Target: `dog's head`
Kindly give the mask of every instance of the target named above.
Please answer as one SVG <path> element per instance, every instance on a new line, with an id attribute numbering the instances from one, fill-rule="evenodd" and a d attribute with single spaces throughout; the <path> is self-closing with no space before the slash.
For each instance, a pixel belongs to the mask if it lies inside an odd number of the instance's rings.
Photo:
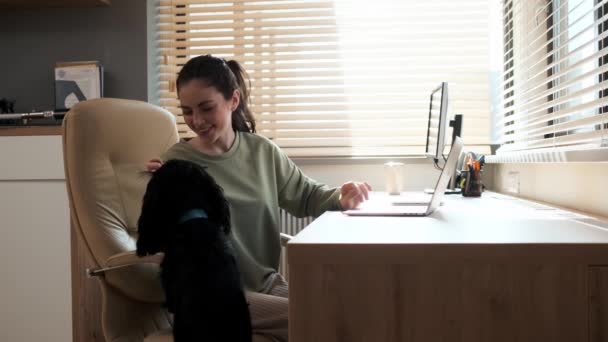
<path id="1" fill-rule="evenodd" d="M 206 171 L 203 167 L 191 162 L 183 160 L 169 160 L 153 173 L 145 192 L 140 216 L 138 222 L 137 255 L 142 256 L 149 254 L 155 254 L 164 250 L 172 229 L 176 227 L 184 214 L 193 209 L 202 209 L 208 214 L 208 220 L 222 229 L 227 235 L 230 231 L 230 215 L 228 203 L 224 197 L 222 189 Z"/>

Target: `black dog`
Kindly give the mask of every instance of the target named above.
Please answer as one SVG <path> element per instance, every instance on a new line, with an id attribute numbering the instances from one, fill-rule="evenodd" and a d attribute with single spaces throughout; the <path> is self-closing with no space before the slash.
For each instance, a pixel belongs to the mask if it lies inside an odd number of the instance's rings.
<path id="1" fill-rule="evenodd" d="M 161 280 L 165 292 L 167 309 L 174 314 L 173 334 L 175 342 L 194 341 L 213 341 L 250 342 L 252 338 L 250 315 L 238 269 L 227 236 L 230 231 L 230 214 L 228 205 L 221 188 L 201 166 L 184 160 L 170 160 L 154 172 L 144 195 L 141 215 L 138 222 L 139 237 L 137 241 L 137 255 L 142 256 L 164 252 L 164 257 L 161 266 Z"/>

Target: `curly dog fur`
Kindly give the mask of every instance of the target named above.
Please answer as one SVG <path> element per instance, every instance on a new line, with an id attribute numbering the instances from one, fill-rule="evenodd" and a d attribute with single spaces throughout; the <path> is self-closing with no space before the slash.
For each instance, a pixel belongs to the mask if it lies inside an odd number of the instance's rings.
<path id="1" fill-rule="evenodd" d="M 252 341 L 250 315 L 236 262 L 227 236 L 230 232 L 230 211 L 222 189 L 202 167 L 191 162 L 180 160 L 170 160 L 153 173 L 146 190 L 138 223 L 139 236 L 137 242 L 137 254 L 141 256 L 163 252 L 164 256 L 161 266 L 161 281 L 165 292 L 167 309 L 174 314 L 174 338 L 175 342 L 192 341 Z M 182 217 L 193 210 L 204 210 L 208 217 Z"/>

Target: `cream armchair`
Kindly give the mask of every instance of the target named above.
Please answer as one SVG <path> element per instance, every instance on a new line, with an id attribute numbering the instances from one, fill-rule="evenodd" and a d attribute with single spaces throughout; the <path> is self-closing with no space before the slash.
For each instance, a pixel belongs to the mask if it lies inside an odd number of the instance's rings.
<path id="1" fill-rule="evenodd" d="M 179 140 L 174 115 L 159 107 L 143 102 L 129 100 L 104 98 L 78 103 L 66 115 L 63 122 L 63 141 L 64 163 L 73 230 L 78 234 L 93 258 L 94 268 L 88 272 L 97 279 L 101 288 L 102 300 L 102 329 L 105 340 L 114 342 L 171 341 L 171 317 L 162 306 L 164 296 L 158 275 L 161 256 L 138 258 L 134 253 L 137 234 L 136 228 L 143 195 L 148 178 L 142 172 L 146 161 L 161 154 Z M 255 336 L 254 341 L 272 341 L 261 336 Z"/>

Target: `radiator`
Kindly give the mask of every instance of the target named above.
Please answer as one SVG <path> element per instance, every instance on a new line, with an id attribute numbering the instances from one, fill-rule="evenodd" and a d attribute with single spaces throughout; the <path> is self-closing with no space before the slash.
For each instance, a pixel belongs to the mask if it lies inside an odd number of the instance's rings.
<path id="1" fill-rule="evenodd" d="M 313 221 L 313 217 L 309 217 L 299 218 L 293 216 L 287 212 L 281 209 L 280 212 L 280 225 L 281 233 L 287 234 L 293 236 L 295 235 Z M 281 251 L 281 255 L 279 267 L 279 273 L 288 280 L 288 275 L 287 260 L 286 249 L 284 245 Z"/>
<path id="2" fill-rule="evenodd" d="M 305 227 L 313 221 L 313 217 L 309 217 L 299 218 L 293 216 L 287 212 L 281 209 L 280 212 L 280 222 L 281 232 L 290 235 L 294 236 Z"/>

